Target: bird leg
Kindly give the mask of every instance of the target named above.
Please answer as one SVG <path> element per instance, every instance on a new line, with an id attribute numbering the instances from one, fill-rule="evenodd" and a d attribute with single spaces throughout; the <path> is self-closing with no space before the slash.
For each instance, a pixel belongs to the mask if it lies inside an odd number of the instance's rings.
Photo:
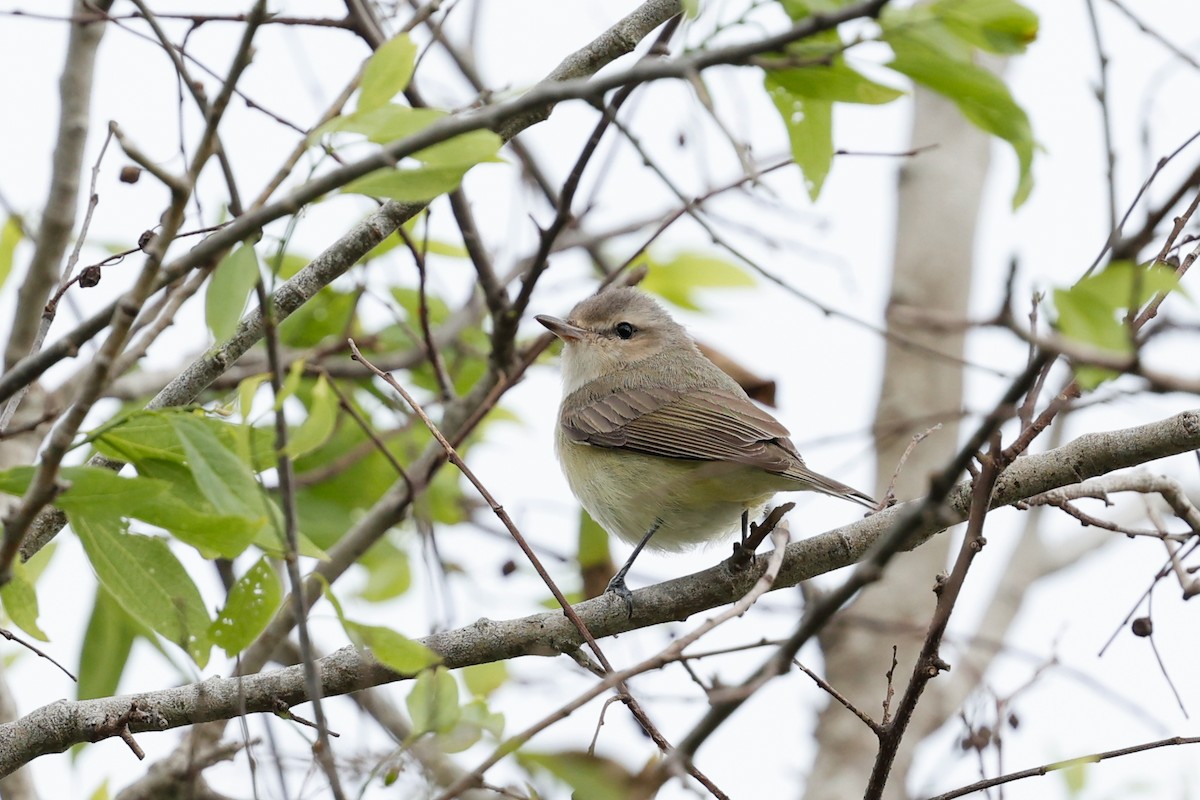
<path id="1" fill-rule="evenodd" d="M 652 536 L 662 524 L 662 520 L 656 518 L 653 524 L 638 543 L 627 560 L 610 581 L 605 589 L 606 593 L 612 592 L 625 602 L 629 618 L 633 613 L 633 597 L 625 582 L 625 578 L 636 558 Z"/>
<path id="2" fill-rule="evenodd" d="M 748 509 L 744 509 L 741 515 L 741 537 L 739 541 L 734 543 L 732 547 L 732 559 L 731 564 L 737 564 L 739 569 L 747 563 L 753 563 L 756 554 L 752 548 L 748 554 L 741 552 L 746 549 L 746 545 L 751 534 L 751 530 Z"/>

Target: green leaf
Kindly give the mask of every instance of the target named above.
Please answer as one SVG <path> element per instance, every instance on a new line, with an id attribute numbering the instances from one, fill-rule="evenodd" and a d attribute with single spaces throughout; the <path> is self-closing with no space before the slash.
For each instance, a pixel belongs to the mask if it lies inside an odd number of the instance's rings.
<path id="1" fill-rule="evenodd" d="M 287 375 L 282 380 L 279 392 L 274 398 L 274 410 L 278 412 L 282 409 L 285 401 L 297 393 L 301 385 L 306 365 L 304 359 L 298 359 L 290 365 Z"/>
<path id="2" fill-rule="evenodd" d="M 460 473 L 456 470 L 443 469 L 438 471 L 415 502 L 420 513 L 438 523 L 449 525 L 457 524 L 466 520 L 468 516 L 460 479 Z"/>
<path id="3" fill-rule="evenodd" d="M 208 631 L 208 639 L 232 656 L 244 650 L 266 627 L 280 606 L 282 598 L 281 582 L 267 559 L 263 556 L 229 590 L 224 608 L 218 614 Z"/>
<path id="4" fill-rule="evenodd" d="M 389 101 L 407 87 L 413 73 L 417 51 L 416 46 L 407 34 L 402 33 L 381 45 L 367 61 L 363 73 L 357 107 L 359 111 L 377 108 Z"/>
<path id="5" fill-rule="evenodd" d="M 450 731 L 437 734 L 432 744 L 439 752 L 452 753 L 462 752 L 479 742 L 486 731 L 497 739 L 503 733 L 504 719 L 502 714 L 492 712 L 483 700 L 474 700 L 462 706 L 459 720 Z"/>
<path id="6" fill-rule="evenodd" d="M 358 648 L 368 650 L 375 659 L 390 669 L 402 675 L 414 675 L 439 663 L 442 658 L 426 646 L 387 627 L 367 625 L 344 620 L 344 628 Z"/>
<path id="7" fill-rule="evenodd" d="M 375 171 L 344 186 L 342 191 L 404 202 L 418 202 L 427 201 L 456 189 L 468 169 L 469 165 L 456 165 L 451 167 L 437 166 L 399 169 L 387 168 Z"/>
<path id="8" fill-rule="evenodd" d="M 273 526 L 263 526 L 253 540 L 253 544 L 268 555 L 278 558 L 286 558 L 290 553 L 282 535 L 283 525 L 281 512 L 272 504 L 273 516 L 277 518 Z M 325 561 L 329 560 L 328 553 L 305 535 L 303 531 L 297 531 L 297 551 L 300 556 Z M 299 525 L 305 524 L 300 520 Z"/>
<path id="9" fill-rule="evenodd" d="M 309 257 L 296 253 L 284 252 L 272 258 L 270 265 L 278 278 L 286 280 L 291 278 L 312 261 Z"/>
<path id="10" fill-rule="evenodd" d="M 1068 289 L 1056 289 L 1053 294 L 1056 314 L 1056 326 L 1065 337 L 1119 355 L 1130 355 L 1133 351 L 1133 333 L 1125 320 L 1130 311 L 1138 309 L 1158 293 L 1181 292 L 1178 278 L 1174 270 L 1167 264 L 1136 265 L 1126 260 L 1111 264 L 1101 272 L 1082 279 Z M 1084 390 L 1090 390 L 1119 375 L 1114 370 L 1081 364 L 1076 370 L 1076 380 Z"/>
<path id="11" fill-rule="evenodd" d="M 235 331 L 245 308 L 250 294 L 259 279 L 259 263 L 253 247 L 247 244 L 241 244 L 222 260 L 215 270 L 206 290 L 205 303 L 206 322 L 217 342 L 227 340 Z"/>
<path id="12" fill-rule="evenodd" d="M 255 471 L 275 467 L 274 434 L 270 428 L 250 428 L 209 417 L 193 408 L 166 408 L 154 410 L 140 409 L 126 413 L 92 431 L 88 437 L 100 452 L 113 458 L 139 466 L 151 462 L 168 461 L 183 464 L 187 454 L 175 430 L 174 420 L 182 419 L 204 426 L 227 448 L 243 456 L 245 463 L 252 464 Z"/>
<path id="13" fill-rule="evenodd" d="M 62 478 L 69 484 L 70 488 L 55 499 L 55 505 L 68 513 L 81 514 L 98 514 L 110 516 L 138 516 L 135 512 L 149 506 L 165 504 L 163 496 L 171 486 L 165 482 L 141 477 L 122 477 L 110 470 L 98 467 L 78 466 L 63 468 L 60 472 Z"/>
<path id="14" fill-rule="evenodd" d="M 170 532 L 175 538 L 195 548 L 206 558 L 237 558 L 266 528 L 266 515 L 248 516 L 218 513 L 214 506 L 204 497 L 187 467 L 171 461 L 145 461 L 138 468 L 146 477 L 167 483 L 170 502 L 149 502 L 125 509 L 123 515 L 132 517 Z"/>
<path id="15" fill-rule="evenodd" d="M 320 375 L 313 386 L 308 405 L 308 418 L 289 436 L 286 449 L 288 457 L 294 458 L 315 450 L 327 441 L 334 431 L 339 400 L 330 387 L 326 376 Z"/>
<path id="16" fill-rule="evenodd" d="M 211 647 L 206 635 L 211 621 L 199 591 L 186 570 L 162 539 L 127 533 L 119 519 L 98 515 L 68 515 L 71 526 L 79 537 L 102 585 L 132 617 L 185 650 L 201 668 L 207 663 Z"/>
<path id="17" fill-rule="evenodd" d="M 341 604 L 326 582 L 323 587 L 323 594 L 333 607 L 339 620 L 356 647 L 369 649 L 378 661 L 396 672 L 406 675 L 414 675 L 421 672 L 421 677 L 428 674 L 421 671 L 440 662 L 441 657 L 422 644 L 386 627 L 365 625 L 348 619 Z"/>
<path id="18" fill-rule="evenodd" d="M 890 102 L 903 94 L 898 90 L 870 80 L 847 65 L 842 55 L 845 46 L 837 30 L 829 30 L 804 39 L 789 46 L 785 54 L 788 59 L 796 59 L 808 66 L 766 71 L 764 78 L 765 88 L 782 119 L 788 133 L 793 159 L 800 168 L 811 199 L 816 200 L 832 166 L 833 154 L 833 102 L 877 104 Z M 837 2 L 785 3 L 786 11 L 797 19 L 816 13 L 824 13 L 837 6 Z"/>
<path id="19" fill-rule="evenodd" d="M 201 418 L 192 415 L 171 418 L 171 424 L 183 447 L 188 466 L 202 494 L 219 513 L 255 519 L 263 518 L 266 513 L 266 504 L 260 487 L 249 468 L 230 447 L 225 445 Z"/>
<path id="20" fill-rule="evenodd" d="M 23 495 L 30 485 L 36 468 L 31 466 L 18 466 L 0 472 L 0 492 L 17 496 Z"/>
<path id="21" fill-rule="evenodd" d="M 752 287 L 755 281 L 748 273 L 735 264 L 709 254 L 692 251 L 682 251 L 666 260 L 659 260 L 649 256 L 640 262 L 648 268 L 647 276 L 640 285 L 644 290 L 658 295 L 679 307 L 690 310 L 701 310 L 698 289 Z"/>
<path id="22" fill-rule="evenodd" d="M 415 327 L 419 326 L 421 309 L 419 293 L 417 289 L 402 287 L 393 287 L 390 291 L 391 295 L 404 310 L 408 322 Z M 431 327 L 435 327 L 445 321 L 450 315 L 450 308 L 441 298 L 426 292 L 425 305 Z"/>
<path id="23" fill-rule="evenodd" d="M 509 678 L 506 662 L 502 661 L 477 664 L 463 668 L 460 672 L 468 690 L 476 697 L 487 697 L 503 686 Z"/>
<path id="24" fill-rule="evenodd" d="M 1104 271 L 1084 278 L 1068 289 L 1055 289 L 1054 297 L 1058 328 L 1068 338 L 1120 354 L 1132 353 L 1132 333 L 1123 319 L 1130 310 L 1139 308 L 1157 293 L 1168 293 L 1179 290 L 1178 277 L 1170 266 L 1164 264 L 1139 266 L 1127 261 L 1110 264 Z"/>
<path id="25" fill-rule="evenodd" d="M 430 126 L 448 115 L 445 111 L 423 108 L 416 109 L 397 105 L 385 105 L 380 107 L 334 118 L 314 131 L 314 137 L 332 133 L 354 133 L 366 136 L 369 141 L 378 144 L 386 144 L 414 134 Z"/>
<path id="26" fill-rule="evenodd" d="M 253 410 L 253 402 L 258 390 L 261 385 L 269 380 L 270 376 L 266 373 L 262 373 L 245 378 L 239 382 L 237 389 L 238 405 L 238 410 L 244 421 L 249 421 Z"/>
<path id="27" fill-rule="evenodd" d="M 634 777 L 623 766 L 612 760 L 581 752 L 568 751 L 555 753 L 517 753 L 517 760 L 528 768 L 537 768 L 550 773 L 573 789 L 576 797 L 589 800 L 623 800 L 631 795 L 634 785 Z"/>
<path id="28" fill-rule="evenodd" d="M 579 542 L 578 555 L 579 566 L 583 569 L 612 563 L 608 533 L 584 510 L 580 508 Z"/>
<path id="29" fill-rule="evenodd" d="M 13 216 L 8 216 L 0 230 L 0 287 L 2 287 L 11 271 L 14 262 L 15 250 L 24 237 L 19 220 Z"/>
<path id="30" fill-rule="evenodd" d="M 1013 195 L 1012 206 L 1017 209 L 1028 197 L 1033 185 L 1032 166 L 1035 145 L 1030 122 L 1025 112 L 1014 100 L 1002 80 L 986 69 L 973 64 L 959 42 L 934 22 L 926 25 L 896 25 L 884 35 L 896 55 L 889 67 L 952 101 L 967 119 L 982 130 L 1008 142 L 1017 156 L 1019 174 L 1018 185 Z"/>
<path id="31" fill-rule="evenodd" d="M 402 226 L 419 248 L 428 254 L 439 255 L 463 259 L 468 258 L 469 254 L 464 246 L 428 237 L 424 223 L 426 214 L 422 213 L 409 219 Z M 361 259 L 363 263 L 382 256 L 404 243 L 402 238 L 398 235 L 390 235 L 372 249 Z"/>
<path id="32" fill-rule="evenodd" d="M 152 472 L 150 476 L 122 477 L 107 469 L 84 466 L 62 468 L 61 475 L 70 487 L 55 499 L 55 505 L 70 514 L 96 514 L 118 518 L 134 518 L 168 531 L 184 542 L 197 548 L 207 557 L 221 556 L 231 558 L 240 554 L 253 539 L 265 520 L 262 515 L 250 518 L 216 513 L 212 506 L 199 497 L 189 474 L 182 466 L 169 461 L 143 462 L 142 469 Z M 33 475 L 33 467 L 18 467 L 0 474 L 0 491 L 15 494 L 23 493 Z"/>
<path id="33" fill-rule="evenodd" d="M 799 20 L 815 14 L 825 14 L 834 12 L 848 4 L 852 0 L 779 0 L 785 11 L 793 20 Z"/>
<path id="34" fill-rule="evenodd" d="M 791 95 L 803 98 L 860 104 L 885 104 L 903 96 L 904 92 L 870 80 L 841 61 L 826 65 L 813 65 L 795 69 L 772 70 L 767 73 L 772 85 L 781 88 Z"/>
<path id="35" fill-rule="evenodd" d="M 24 562 L 27 569 L 27 576 L 29 581 L 36 583 L 40 578 L 52 559 L 56 549 L 55 543 L 52 541 Z"/>
<path id="36" fill-rule="evenodd" d="M 763 81 L 768 94 L 781 116 L 787 130 L 793 159 L 800 168 L 810 198 L 816 200 L 832 165 L 833 153 L 832 124 L 832 101 L 802 97 L 791 93 L 774 81 L 770 73 Z"/>
<path id="37" fill-rule="evenodd" d="M 1175 291 L 1185 297 L 1191 298 L 1180 284 L 1178 276 L 1172 266 L 1163 262 L 1139 264 L 1126 260 L 1112 262 L 1103 271 L 1079 280 L 1073 289 L 1087 294 L 1114 309 L 1140 308 L 1158 293 L 1168 294 Z"/>
<path id="38" fill-rule="evenodd" d="M 154 411 L 139 410 L 119 418 L 91 433 L 92 443 L 100 453 L 114 459 L 137 465 L 147 461 L 169 461 L 179 463 L 184 462 L 184 452 L 170 421 L 174 416 L 194 414 L 190 409 L 173 408 Z"/>
<path id="39" fill-rule="evenodd" d="M 400 596 L 407 592 L 411 585 L 411 569 L 408 554 L 384 538 L 371 547 L 358 563 L 367 570 L 367 582 L 360 595 L 363 599 L 373 602 L 380 602 Z"/>
<path id="40" fill-rule="evenodd" d="M 415 153 L 412 157 L 430 166 L 470 166 L 486 162 L 502 162 L 497 154 L 504 141 L 496 134 L 489 130 L 480 129 L 461 134 Z"/>
<path id="41" fill-rule="evenodd" d="M 121 676 L 126 665 L 135 639 L 139 636 L 152 636 L 150 632 L 131 617 L 102 585 L 98 585 L 80 656 L 77 691 L 77 699 L 82 700 L 111 696 L 116 694 Z"/>
<path id="42" fill-rule="evenodd" d="M 308 349 L 331 337 L 344 337 L 348 331 L 353 335 L 354 329 L 351 324 L 358 297 L 357 292 L 343 292 L 327 286 L 285 319 L 279 326 L 280 340 L 284 345 L 298 349 Z"/>
<path id="43" fill-rule="evenodd" d="M 1095 761 L 1087 756 L 1081 758 L 1073 759 L 1058 770 L 1066 786 L 1069 797 L 1077 797 L 1081 796 L 1088 783 L 1088 767 Z"/>
<path id="44" fill-rule="evenodd" d="M 405 702 L 413 724 L 414 735 L 429 733 L 443 733 L 451 731 L 461 718 L 461 710 L 458 704 L 458 686 L 452 675 L 445 669 L 440 667 L 419 673 L 413 687 Z"/>
<path id="45" fill-rule="evenodd" d="M 947 29 L 963 40 L 981 49 L 1000 54 L 1020 54 L 1037 38 L 1039 27 L 1038 15 L 1014 0 L 938 0 L 929 6 L 930 11 L 943 22 Z"/>
<path id="46" fill-rule="evenodd" d="M 39 614 L 37 595 L 26 564 L 18 558 L 12 564 L 12 574 L 10 580 L 0 588 L 0 599 L 8 616 L 17 627 L 30 636 L 40 641 L 49 641 L 48 637 L 40 628 L 36 622 Z"/>
<path id="47" fill-rule="evenodd" d="M 1120 354 L 1132 353 L 1131 330 L 1115 317 L 1115 306 L 1105 302 L 1106 298 L 1098 297 L 1076 287 L 1069 290 L 1055 290 L 1054 297 L 1058 328 L 1069 338 Z"/>

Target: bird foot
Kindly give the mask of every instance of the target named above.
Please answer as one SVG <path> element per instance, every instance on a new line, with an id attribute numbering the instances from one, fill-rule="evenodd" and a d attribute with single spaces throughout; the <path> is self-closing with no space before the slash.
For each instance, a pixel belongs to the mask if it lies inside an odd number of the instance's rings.
<path id="1" fill-rule="evenodd" d="M 631 591 L 627 586 L 623 575 L 618 575 L 611 580 L 605 589 L 605 593 L 613 593 L 624 602 L 628 617 L 633 617 L 633 596 Z"/>

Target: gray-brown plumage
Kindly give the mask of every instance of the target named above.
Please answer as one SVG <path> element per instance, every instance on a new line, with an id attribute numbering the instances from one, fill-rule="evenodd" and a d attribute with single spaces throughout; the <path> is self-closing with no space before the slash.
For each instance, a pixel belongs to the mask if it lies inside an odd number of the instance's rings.
<path id="1" fill-rule="evenodd" d="M 655 527 L 649 546 L 664 549 L 682 549 L 698 543 L 717 540 L 739 529 L 743 512 L 757 513 L 777 491 L 815 490 L 873 507 L 874 501 L 865 494 L 808 469 L 789 437 L 787 429 L 749 399 L 739 385 L 700 353 L 690 336 L 654 300 L 636 289 L 620 287 L 578 303 L 566 321 L 539 315 L 538 320 L 563 340 L 564 395 L 556 439 L 558 455 L 571 488 L 584 507 L 607 531 L 637 544 Z"/>

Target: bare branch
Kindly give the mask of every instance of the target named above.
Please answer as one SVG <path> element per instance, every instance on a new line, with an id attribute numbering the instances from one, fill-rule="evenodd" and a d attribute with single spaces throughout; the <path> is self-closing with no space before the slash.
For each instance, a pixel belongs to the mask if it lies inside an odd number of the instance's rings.
<path id="1" fill-rule="evenodd" d="M 37 244 L 25 281 L 19 289 L 12 328 L 5 352 L 6 370 L 29 354 L 46 300 L 59 275 L 59 266 L 70 239 L 75 222 L 83 154 L 88 135 L 95 55 L 106 26 L 95 22 L 72 21 L 67 59 L 60 82 L 61 111 L 57 140 L 53 148 L 54 158 L 50 193 L 45 203 Z M 110 8 L 112 0 L 75 0 L 72 13 L 85 12 L 89 7 Z"/>

